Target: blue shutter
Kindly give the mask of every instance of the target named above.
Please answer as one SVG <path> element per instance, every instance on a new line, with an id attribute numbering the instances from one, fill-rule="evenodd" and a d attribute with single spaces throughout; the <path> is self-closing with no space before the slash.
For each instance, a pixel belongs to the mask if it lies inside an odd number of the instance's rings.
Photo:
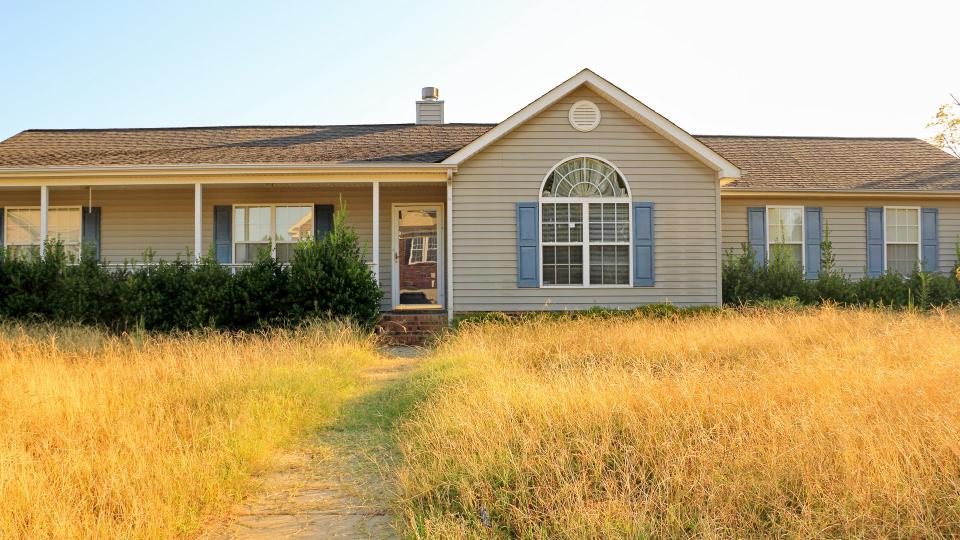
<path id="1" fill-rule="evenodd" d="M 867 275 L 870 277 L 878 277 L 882 275 L 884 271 L 883 265 L 884 261 L 884 231 L 883 208 L 866 208 L 867 263 Z"/>
<path id="2" fill-rule="evenodd" d="M 748 241 L 750 246 L 754 253 L 756 265 L 760 266 L 765 265 L 767 256 L 766 247 L 766 207 L 751 207 L 747 208 L 748 218 Z"/>
<path id="3" fill-rule="evenodd" d="M 84 253 L 88 250 L 97 262 L 101 259 L 101 208 L 97 207 L 82 207 L 82 230 L 81 234 Z"/>
<path id="4" fill-rule="evenodd" d="M 214 238 L 215 254 L 217 262 L 223 264 L 232 264 L 232 206 L 224 206 L 214 206 Z"/>
<path id="5" fill-rule="evenodd" d="M 516 202 L 517 220 L 517 266 L 518 288 L 534 288 L 539 287 L 539 261 L 538 232 L 539 226 L 538 203 L 534 202 Z"/>
<path id="6" fill-rule="evenodd" d="M 334 205 L 326 204 L 316 204 L 314 207 L 314 239 L 319 240 L 328 234 L 333 231 Z"/>
<path id="7" fill-rule="evenodd" d="M 805 207 L 805 233 L 804 244 L 806 265 L 805 270 L 805 275 L 806 279 L 813 280 L 818 278 L 821 267 L 821 244 L 823 239 L 822 230 L 822 209 L 818 207 Z"/>
<path id="8" fill-rule="evenodd" d="M 654 202 L 634 202 L 633 206 L 634 234 L 634 287 L 648 287 L 655 285 L 654 234 Z"/>
<path id="9" fill-rule="evenodd" d="M 922 255 L 922 267 L 925 272 L 936 272 L 939 270 L 938 223 L 938 208 L 922 208 L 921 213 L 922 247 L 921 251 Z"/>

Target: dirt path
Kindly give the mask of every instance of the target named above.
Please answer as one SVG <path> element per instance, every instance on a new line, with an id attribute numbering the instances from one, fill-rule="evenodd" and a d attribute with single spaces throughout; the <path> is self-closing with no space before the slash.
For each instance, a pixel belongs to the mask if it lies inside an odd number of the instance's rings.
<path id="1" fill-rule="evenodd" d="M 384 350 L 384 362 L 370 369 L 364 376 L 372 383 L 370 389 L 348 406 L 341 422 L 323 431 L 296 450 L 280 457 L 274 470 L 264 475 L 259 489 L 233 511 L 229 520 L 215 528 L 202 538 L 215 539 L 335 538 L 397 538 L 389 508 L 394 489 L 388 475 L 392 454 L 384 424 L 382 407 L 389 397 L 380 394 L 389 392 L 390 383 L 401 380 L 416 363 L 419 351 L 407 347 Z"/>

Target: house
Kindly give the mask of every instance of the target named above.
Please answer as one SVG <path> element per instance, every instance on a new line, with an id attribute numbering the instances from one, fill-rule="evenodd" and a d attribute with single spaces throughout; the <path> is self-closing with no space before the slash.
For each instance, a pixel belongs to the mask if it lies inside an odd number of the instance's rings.
<path id="1" fill-rule="evenodd" d="M 416 123 L 395 125 L 259 126 L 150 129 L 28 130 L 0 143 L 0 234 L 8 251 L 41 245 L 46 238 L 59 238 L 71 250 L 88 241 L 107 264 L 139 258 L 148 247 L 161 259 L 213 253 L 222 264 L 243 265 L 264 247 L 286 261 L 296 241 L 328 231 L 337 205 L 346 205 L 350 222 L 367 246 L 369 263 L 384 289 L 383 310 L 437 310 L 452 316 L 454 312 L 582 309 L 593 306 L 628 307 L 659 301 L 685 305 L 721 303 L 721 264 L 724 250 L 750 243 L 761 260 L 778 249 L 800 261 L 811 279 L 820 269 L 820 242 L 828 226 L 839 266 L 853 277 L 890 271 L 909 273 L 918 263 L 930 271 L 948 271 L 957 263 L 954 246 L 960 232 L 960 161 L 920 140 L 888 138 L 693 136 L 597 74 L 585 69 L 498 124 L 446 124 L 437 91 L 428 87 L 416 105 Z"/>

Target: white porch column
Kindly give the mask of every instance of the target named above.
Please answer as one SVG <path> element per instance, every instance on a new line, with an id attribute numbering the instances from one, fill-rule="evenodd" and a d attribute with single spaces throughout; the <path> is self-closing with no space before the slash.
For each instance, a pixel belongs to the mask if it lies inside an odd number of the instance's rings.
<path id="1" fill-rule="evenodd" d="M 45 252 L 48 235 L 48 222 L 49 200 L 49 187 L 45 185 L 40 187 L 40 254 L 41 258 L 45 256 Z"/>
<path id="2" fill-rule="evenodd" d="M 202 256 L 202 183 L 195 183 L 194 217 L 194 227 L 195 231 L 194 240 L 195 261 L 199 261 Z"/>
<path id="3" fill-rule="evenodd" d="M 380 283 L 380 186 L 379 181 L 373 181 L 372 187 L 372 267 L 375 278 L 378 284 Z"/>
<path id="4" fill-rule="evenodd" d="M 452 322 L 454 315 L 454 297 L 453 286 L 454 282 L 453 269 L 453 244 L 453 182 L 451 177 L 447 182 L 446 189 L 446 273 L 446 284 L 447 290 L 446 305 L 448 321 Z"/>

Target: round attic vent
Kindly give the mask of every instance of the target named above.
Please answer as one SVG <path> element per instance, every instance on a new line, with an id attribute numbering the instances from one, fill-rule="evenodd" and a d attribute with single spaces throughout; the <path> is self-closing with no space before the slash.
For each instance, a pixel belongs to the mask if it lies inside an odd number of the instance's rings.
<path id="1" fill-rule="evenodd" d="M 601 114 L 599 109 L 596 104 L 591 101 L 585 100 L 581 100 L 573 104 L 569 111 L 568 119 L 572 127 L 582 132 L 587 132 L 591 131 L 597 127 L 601 118 Z"/>

